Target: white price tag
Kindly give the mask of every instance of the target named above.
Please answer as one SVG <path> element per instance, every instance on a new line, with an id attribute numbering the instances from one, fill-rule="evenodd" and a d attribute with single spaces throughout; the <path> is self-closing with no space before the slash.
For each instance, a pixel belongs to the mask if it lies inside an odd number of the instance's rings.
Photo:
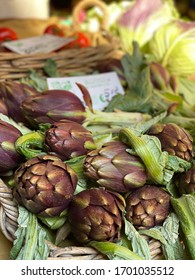
<path id="1" fill-rule="evenodd" d="M 103 110 L 107 106 L 114 95 L 118 94 L 125 94 L 124 90 L 120 82 L 120 80 L 116 72 L 111 72 L 107 73 L 81 76 L 74 77 L 52 78 L 48 78 L 47 81 L 49 89 L 56 89 L 67 90 L 72 92 L 78 96 L 84 104 L 83 96 L 81 92 L 76 83 L 79 83 L 85 86 L 88 90 L 91 96 L 93 108 L 97 110 Z"/>
<path id="2" fill-rule="evenodd" d="M 7 48 L 16 53 L 23 54 L 29 54 L 48 53 L 57 50 L 62 47 L 66 45 L 70 42 L 76 39 L 72 37 L 70 38 L 66 38 L 52 35 L 48 34 L 43 34 L 45 35 L 28 38 L 17 40 L 6 42 L 5 41 L 2 45 Z"/>

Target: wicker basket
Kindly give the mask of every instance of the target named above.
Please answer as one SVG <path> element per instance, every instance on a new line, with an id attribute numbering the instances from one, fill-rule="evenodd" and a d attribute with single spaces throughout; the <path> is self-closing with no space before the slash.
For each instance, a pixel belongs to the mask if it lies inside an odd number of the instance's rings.
<path id="1" fill-rule="evenodd" d="M 17 221 L 18 217 L 18 210 L 17 205 L 14 201 L 12 191 L 0 178 L 0 228 L 5 237 L 13 243 L 15 236 L 15 232 L 17 229 L 18 225 Z M 70 260 L 74 259 L 75 260 L 105 260 L 108 258 L 104 255 L 103 255 L 95 249 L 88 247 L 72 246 L 60 247 L 56 246 L 50 242 L 46 241 L 49 247 L 50 252 L 48 258 L 49 259 Z M 161 243 L 158 241 L 150 238 L 146 236 L 143 236 L 147 241 L 149 245 L 152 260 L 162 259 L 163 254 L 162 253 Z"/>
<path id="2" fill-rule="evenodd" d="M 89 47 L 81 49 L 72 49 L 71 51 L 67 50 L 55 53 L 55 52 L 50 53 L 46 54 L 28 55 L 24 55 L 13 53 L 0 53 L 0 81 L 9 79 L 14 80 L 18 80 L 27 76 L 29 72 L 29 69 L 34 69 L 38 71 L 42 72 L 43 68 L 47 59 L 53 59 L 56 63 L 59 75 L 69 75 L 76 72 L 80 72 L 89 73 L 93 72 L 96 68 L 101 62 L 106 61 L 113 58 L 118 58 L 121 56 L 121 52 L 117 46 L 107 45 L 101 45 L 96 47 Z"/>
<path id="3" fill-rule="evenodd" d="M 80 72 L 85 73 L 90 73 L 102 62 L 114 58 L 120 58 L 123 53 L 118 39 L 108 32 L 108 17 L 107 6 L 102 1 L 96 0 L 84 0 L 79 2 L 77 6 L 74 8 L 72 17 L 73 19 L 73 24 L 69 28 L 70 31 L 79 30 L 80 23 L 79 25 L 78 19 L 80 11 L 89 7 L 98 6 L 104 12 L 104 19 L 98 32 L 88 32 L 87 35 L 89 36 L 91 43 L 91 47 L 79 49 L 63 50 L 64 51 L 29 55 L 24 55 L 8 52 L 0 52 L 0 82 L 7 79 L 18 80 L 27 76 L 30 68 L 42 72 L 45 63 L 49 58 L 55 61 L 57 66 L 58 72 L 60 76 L 69 75 Z"/>

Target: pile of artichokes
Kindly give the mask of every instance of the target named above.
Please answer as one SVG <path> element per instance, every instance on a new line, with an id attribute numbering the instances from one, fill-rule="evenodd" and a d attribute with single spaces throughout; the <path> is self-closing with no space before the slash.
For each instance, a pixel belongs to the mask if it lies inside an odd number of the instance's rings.
<path id="1" fill-rule="evenodd" d="M 84 106 L 77 96 L 71 92 L 60 90 L 51 90 L 41 93 L 25 84 L 11 81 L 12 82 L 2 82 L 0 86 L 1 108 L 0 135 L 0 170 L 1 178 L 7 182 L 13 189 L 14 198 L 18 204 L 24 207 L 43 221 L 52 218 L 65 217 L 64 223 L 68 223 L 70 230 L 69 234 L 77 243 L 85 245 L 92 241 L 119 242 L 124 233 L 124 220 L 129 221 L 137 231 L 161 226 L 165 220 L 173 210 L 170 199 L 176 191 L 178 197 L 184 193 L 191 193 L 195 191 L 195 168 L 193 163 L 194 153 L 192 136 L 183 128 L 173 123 L 165 123 L 149 115 L 137 112 L 130 113 L 126 112 L 98 112 L 93 110 L 87 90 L 83 86 L 79 85 L 87 101 L 88 108 Z M 147 129 L 139 129 L 147 125 Z M 61 224 L 57 231 L 65 224 Z"/>

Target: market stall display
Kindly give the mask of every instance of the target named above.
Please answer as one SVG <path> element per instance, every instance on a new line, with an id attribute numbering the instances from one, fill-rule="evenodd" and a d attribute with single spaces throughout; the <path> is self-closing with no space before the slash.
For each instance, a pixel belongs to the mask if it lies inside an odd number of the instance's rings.
<path id="1" fill-rule="evenodd" d="M 0 95 L 1 99 L 0 128 L 0 227 L 3 234 L 11 242 L 10 259 L 79 259 L 168 260 L 195 260 L 194 207 L 195 203 L 194 188 L 194 115 L 195 68 L 193 56 L 195 29 L 195 22 L 181 18 L 172 1 L 158 1 L 150 8 L 147 0 L 128 1 L 106 5 L 100 1 L 91 1 L 82 0 L 76 7 L 71 18 L 72 32 L 83 32 L 89 39 L 90 45 L 81 46 L 76 36 L 76 44 L 70 45 L 74 40 L 54 51 L 46 53 L 26 54 L 15 53 L 7 50 L 0 53 Z M 95 109 L 97 104 L 92 102 L 92 92 L 79 79 L 84 75 L 106 74 L 114 71 L 117 74 L 125 93 L 107 89 L 99 98 L 108 100 L 107 106 L 102 110 Z M 59 78 L 64 76 L 77 78 L 75 86 L 82 95 L 82 100 L 74 93 L 70 83 L 65 83 L 66 87 L 62 88 L 48 89 L 47 78 Z M 54 26 L 49 25 L 43 32 L 63 38 L 71 27 L 61 21 Z M 85 11 L 84 17 L 78 17 L 90 6 L 90 10 Z M 110 20 L 111 10 L 116 12 Z M 100 80 L 93 87 L 99 87 Z"/>

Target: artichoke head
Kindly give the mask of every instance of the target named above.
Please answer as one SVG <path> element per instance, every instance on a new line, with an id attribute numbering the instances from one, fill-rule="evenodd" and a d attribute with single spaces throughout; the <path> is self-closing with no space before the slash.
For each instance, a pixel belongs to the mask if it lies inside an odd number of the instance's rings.
<path id="1" fill-rule="evenodd" d="M 193 147 L 193 139 L 191 135 L 183 128 L 173 123 L 161 124 L 157 124 L 153 125 L 148 132 L 149 135 L 153 135 L 155 136 L 160 140 L 162 149 L 164 151 L 166 151 L 171 155 L 177 156 L 187 161 L 189 161 L 193 158 L 194 154 Z"/>
<path id="2" fill-rule="evenodd" d="M 3 100 L 7 108 L 8 114 L 11 118 L 17 122 L 21 122 L 27 125 L 28 125 L 28 123 L 21 110 L 20 106 L 23 101 L 29 96 L 30 96 L 38 94 L 40 93 L 32 87 L 26 84 L 12 81 L 5 81 L 0 83 L 0 96 Z"/>
<path id="3" fill-rule="evenodd" d="M 16 151 L 15 147 L 15 143 L 18 138 L 22 135 L 21 133 L 17 128 L 10 124 L 4 121 L 0 120 L 0 173 L 3 173 L 11 170 L 14 169 L 19 166 L 23 159 L 21 155 Z"/>
<path id="4" fill-rule="evenodd" d="M 46 131 L 45 136 L 45 146 L 47 151 L 51 154 L 55 154 L 63 160 L 69 159 L 87 154 L 88 151 L 97 148 L 93 140 L 92 133 L 81 125 L 79 123 L 64 119 L 60 121 L 56 122 Z"/>
<path id="5" fill-rule="evenodd" d="M 82 243 L 86 243 L 93 240 L 98 241 L 112 241 L 120 239 L 120 233 L 122 225 L 122 219 L 125 207 L 125 200 L 120 194 L 113 192 L 108 191 L 102 188 L 90 188 L 82 191 L 75 195 L 72 200 L 68 211 L 69 215 L 69 221 L 71 226 L 71 230 L 76 240 Z"/>
<path id="6" fill-rule="evenodd" d="M 59 215 L 63 210 L 67 209 L 75 191 L 78 179 L 76 173 L 66 164 L 62 160 L 57 157 L 48 155 L 39 155 L 41 156 L 34 157 L 30 159 L 21 165 L 15 172 L 14 177 L 15 181 L 14 196 L 20 205 L 22 205 L 28 209 L 32 213 L 47 217 L 51 217 Z"/>
<path id="7" fill-rule="evenodd" d="M 147 179 L 147 175 L 145 167 L 141 160 L 138 156 L 132 155 L 126 151 L 129 147 L 125 144 L 119 141 L 106 142 L 100 149 L 98 149 L 88 152 L 84 164 L 84 172 L 86 176 L 90 178 L 95 180 L 101 187 L 104 187 L 109 190 L 123 193 L 133 189 L 141 187 L 145 184 Z"/>
<path id="8" fill-rule="evenodd" d="M 21 109 L 26 118 L 31 125 L 36 128 L 42 123 L 47 123 L 51 124 L 62 119 L 67 119 L 81 123 L 85 118 L 85 108 L 80 99 L 76 95 L 71 92 L 64 90 L 48 90 L 39 94 L 34 96 L 30 96 L 23 101 L 21 105 Z"/>
<path id="9" fill-rule="evenodd" d="M 195 163 L 193 163 L 191 167 L 191 168 L 184 172 L 175 176 L 175 185 L 176 185 L 178 190 L 181 195 L 184 194 L 188 194 L 195 193 Z"/>
<path id="10" fill-rule="evenodd" d="M 144 186 L 131 192 L 126 199 L 126 216 L 127 220 L 131 222 L 137 229 L 146 229 L 151 228 L 158 225 L 161 225 L 168 215 L 170 211 L 171 204 L 170 203 L 170 195 L 159 186 L 151 185 L 144 185 Z"/>

